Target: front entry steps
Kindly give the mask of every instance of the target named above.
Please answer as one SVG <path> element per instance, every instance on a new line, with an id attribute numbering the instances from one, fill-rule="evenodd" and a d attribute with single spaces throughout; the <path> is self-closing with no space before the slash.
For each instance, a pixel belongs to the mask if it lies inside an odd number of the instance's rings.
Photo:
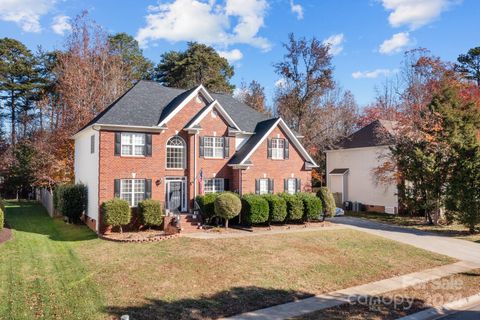
<path id="1" fill-rule="evenodd" d="M 181 233 L 185 233 L 198 232 L 202 230 L 201 227 L 201 219 L 199 215 L 187 214 L 180 214 L 180 231 Z"/>

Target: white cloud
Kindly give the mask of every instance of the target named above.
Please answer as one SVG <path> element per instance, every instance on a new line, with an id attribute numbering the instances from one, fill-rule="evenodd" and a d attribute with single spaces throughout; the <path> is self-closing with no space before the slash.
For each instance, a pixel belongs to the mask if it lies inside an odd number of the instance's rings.
<path id="1" fill-rule="evenodd" d="M 290 4 L 291 12 L 295 14 L 298 20 L 302 20 L 304 15 L 303 8 L 300 4 L 296 4 L 292 1 L 294 0 L 290 0 Z"/>
<path id="2" fill-rule="evenodd" d="M 271 48 L 270 42 L 266 39 L 257 35 L 260 29 L 264 24 L 264 19 L 268 6 L 266 0 L 226 0 L 225 4 L 216 4 L 214 0 L 205 1 L 197 0 L 174 0 L 168 3 L 160 3 L 156 6 L 148 6 L 149 13 L 146 17 L 146 26 L 138 30 L 136 38 L 142 46 L 146 46 L 149 42 L 162 39 L 175 42 L 180 41 L 196 41 L 210 45 L 222 46 L 227 47 L 233 44 L 248 44 L 266 51 Z"/>
<path id="3" fill-rule="evenodd" d="M 382 0 L 383 6 L 386 10 L 390 12 L 388 19 L 391 26 L 398 27 L 405 25 L 409 26 L 411 30 L 417 29 L 431 22 L 440 16 L 442 12 L 449 8 L 450 5 L 461 2 L 458 0 Z"/>
<path id="4" fill-rule="evenodd" d="M 241 60 L 243 57 L 243 56 L 242 52 L 238 49 L 232 49 L 234 50 L 226 51 L 217 51 L 220 56 L 225 58 L 231 63 Z"/>
<path id="5" fill-rule="evenodd" d="M 54 6 L 57 0 L 0 0 L 0 20 L 11 22 L 14 22 L 21 27 L 24 32 L 33 32 L 37 33 L 41 31 L 40 18 L 51 10 Z"/>
<path id="6" fill-rule="evenodd" d="M 337 55 L 343 50 L 344 34 L 342 33 L 340 34 L 336 34 L 329 37 L 323 41 L 324 46 L 325 45 L 329 45 L 330 47 L 329 51 L 331 55 Z"/>
<path id="7" fill-rule="evenodd" d="M 283 78 L 278 79 L 275 83 L 275 87 L 280 88 L 285 86 L 286 84 L 286 80 Z"/>
<path id="8" fill-rule="evenodd" d="M 58 15 L 53 18 L 53 22 L 51 26 L 52 29 L 55 33 L 63 36 L 66 32 L 71 31 L 72 28 L 70 22 L 70 17 L 68 16 L 62 15 Z"/>
<path id="9" fill-rule="evenodd" d="M 366 78 L 376 78 L 380 76 L 388 76 L 390 75 L 398 72 L 398 69 L 392 69 L 394 70 L 388 69 L 376 69 L 372 71 L 357 71 L 352 73 L 352 77 L 355 79 Z"/>
<path id="10" fill-rule="evenodd" d="M 407 46 L 411 44 L 411 41 L 409 37 L 409 33 L 407 32 L 403 32 L 395 34 L 394 34 L 391 38 L 386 40 L 381 44 L 379 48 L 379 52 L 383 54 L 391 54 L 400 52 Z"/>

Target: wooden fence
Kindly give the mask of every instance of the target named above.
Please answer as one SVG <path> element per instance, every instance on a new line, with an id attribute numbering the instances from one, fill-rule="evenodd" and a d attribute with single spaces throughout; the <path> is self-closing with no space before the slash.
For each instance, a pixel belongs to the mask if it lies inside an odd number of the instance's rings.
<path id="1" fill-rule="evenodd" d="M 34 191 L 36 191 L 36 200 L 40 202 L 45 208 L 50 216 L 53 217 L 55 216 L 55 212 L 53 204 L 53 192 L 46 188 L 38 188 Z"/>

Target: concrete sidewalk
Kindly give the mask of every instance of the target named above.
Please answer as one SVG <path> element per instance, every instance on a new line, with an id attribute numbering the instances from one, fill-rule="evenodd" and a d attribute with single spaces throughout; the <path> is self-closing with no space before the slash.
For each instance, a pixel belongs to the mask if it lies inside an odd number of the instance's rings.
<path id="1" fill-rule="evenodd" d="M 465 261 L 470 261 L 480 263 L 480 244 L 465 240 L 456 239 L 454 238 L 404 227 L 385 224 L 358 218 L 344 216 L 332 218 L 331 222 L 350 228 L 390 239 L 396 241 L 414 246 L 419 248 Z"/>
<path id="2" fill-rule="evenodd" d="M 368 295 L 379 295 L 391 291 L 400 289 L 434 280 L 454 274 L 468 271 L 472 269 L 480 267 L 480 263 L 462 261 L 453 264 L 425 270 L 401 276 L 391 278 L 336 291 L 328 294 L 320 295 L 297 301 L 254 311 L 224 319 L 237 320 L 264 320 L 271 319 L 275 320 L 286 319 L 314 312 L 315 311 L 340 305 L 349 302 L 352 297 Z"/>

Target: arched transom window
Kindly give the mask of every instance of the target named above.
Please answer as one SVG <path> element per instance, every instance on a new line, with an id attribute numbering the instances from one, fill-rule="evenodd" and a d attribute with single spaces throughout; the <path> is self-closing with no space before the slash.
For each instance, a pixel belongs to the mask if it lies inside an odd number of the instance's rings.
<path id="1" fill-rule="evenodd" d="M 172 169 L 178 169 L 185 168 L 185 158 L 186 150 L 185 152 L 186 147 L 185 142 L 180 136 L 174 136 L 168 140 L 167 145 L 166 160 L 166 164 L 167 168 Z"/>

